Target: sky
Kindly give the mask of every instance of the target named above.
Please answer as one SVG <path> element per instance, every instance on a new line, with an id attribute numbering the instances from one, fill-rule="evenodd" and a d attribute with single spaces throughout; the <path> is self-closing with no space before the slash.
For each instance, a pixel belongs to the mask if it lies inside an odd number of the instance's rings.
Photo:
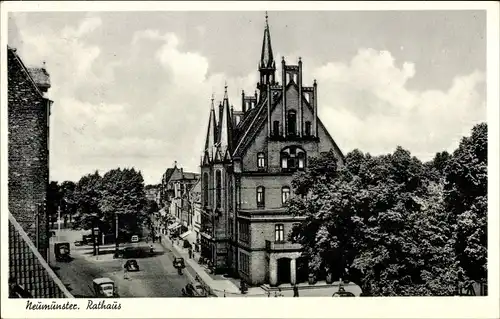
<path id="1" fill-rule="evenodd" d="M 230 100 L 236 110 L 241 109 L 241 90 L 251 93 L 255 91 L 266 13 L 258 11 L 224 12 L 192 12 L 49 12 L 9 13 L 8 40 L 28 66 L 40 66 L 44 62 L 53 82 L 48 96 L 53 100 L 50 137 L 50 179 L 59 181 L 74 180 L 97 170 L 102 172 L 119 167 L 134 167 L 142 172 L 146 183 L 160 183 L 162 173 L 176 161 L 186 171 L 198 172 L 202 148 L 204 144 L 212 93 L 218 102 L 222 98 L 226 81 Z M 281 57 L 285 57 L 288 64 L 295 64 L 302 57 L 304 85 L 311 86 L 315 78 L 318 84 L 318 109 L 320 118 L 344 154 L 356 149 L 376 155 L 393 152 L 399 144 L 423 161 L 430 160 L 438 151 L 453 151 L 476 123 L 486 121 L 486 14 L 482 11 L 272 11 L 268 13 L 273 51 L 279 70 Z"/>

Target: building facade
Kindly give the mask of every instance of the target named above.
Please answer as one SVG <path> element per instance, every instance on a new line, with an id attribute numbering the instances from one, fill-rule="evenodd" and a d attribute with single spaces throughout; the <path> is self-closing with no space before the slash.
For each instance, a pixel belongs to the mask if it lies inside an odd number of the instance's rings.
<path id="1" fill-rule="evenodd" d="M 288 241 L 288 236 L 294 224 L 302 221 L 301 217 L 295 217 L 288 214 L 284 205 L 293 193 L 291 182 L 293 173 L 307 168 L 309 158 L 318 156 L 323 152 L 333 151 L 342 166 L 344 156 L 318 117 L 318 85 L 315 80 L 309 87 L 302 82 L 303 65 L 299 57 L 297 65 L 290 65 L 282 58 L 281 69 L 277 70 L 273 55 L 270 32 L 266 16 L 266 22 L 258 72 L 260 76 L 256 92 L 249 96 L 242 92 L 241 111 L 235 111 L 228 98 L 227 89 L 216 111 L 212 97 L 207 135 L 201 163 L 202 223 L 201 239 L 203 255 L 211 259 L 217 272 L 232 272 L 253 285 L 268 283 L 272 285 L 305 281 L 308 275 L 307 262 L 301 256 L 301 246 Z M 281 83 L 278 82 L 277 73 L 281 73 Z"/>
<path id="2" fill-rule="evenodd" d="M 36 246 L 43 257 L 47 259 L 47 252 L 49 241 L 48 215 L 45 203 L 49 182 L 49 126 L 50 110 L 52 101 L 45 96 L 50 86 L 50 77 L 44 68 L 27 68 L 24 64 L 14 48 L 8 48 L 8 161 L 9 210 Z"/>
<path id="3" fill-rule="evenodd" d="M 9 267 L 9 298 L 74 298 L 48 264 L 49 244 L 48 214 L 45 204 L 49 182 L 49 120 L 52 101 L 46 97 L 46 93 L 50 86 L 50 80 L 49 75 L 44 68 L 27 68 L 14 48 L 7 47 L 8 79 L 8 181 L 9 195 L 8 199 Z"/>

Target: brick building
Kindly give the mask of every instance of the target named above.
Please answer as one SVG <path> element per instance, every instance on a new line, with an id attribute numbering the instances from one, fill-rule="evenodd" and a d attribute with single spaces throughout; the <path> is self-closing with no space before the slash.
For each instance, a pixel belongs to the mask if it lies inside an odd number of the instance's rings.
<path id="1" fill-rule="evenodd" d="M 44 207 L 49 181 L 49 118 L 52 101 L 46 97 L 46 93 L 50 87 L 50 80 L 49 75 L 44 68 L 34 68 L 28 69 L 17 54 L 15 49 L 8 47 L 8 165 L 9 210 L 38 248 L 43 257 L 47 259 L 47 250 L 49 241 L 48 234 L 48 217 Z"/>
<path id="2" fill-rule="evenodd" d="M 230 103 L 226 91 L 216 113 L 212 97 L 207 135 L 201 164 L 203 209 L 201 238 L 202 254 L 211 259 L 218 272 L 230 271 L 254 285 L 268 283 L 272 285 L 305 281 L 308 275 L 307 261 L 301 258 L 301 246 L 288 241 L 288 236 L 294 223 L 301 222 L 301 218 L 287 214 L 284 204 L 293 193 L 291 182 L 293 173 L 306 168 L 309 158 L 331 150 L 335 153 L 341 166 L 343 162 L 343 154 L 327 131 L 318 116 L 318 86 L 315 80 L 311 86 L 306 86 L 302 81 L 303 66 L 300 57 L 297 65 L 288 65 L 283 57 L 281 65 L 281 83 L 277 82 L 276 67 L 273 54 L 267 16 L 259 66 L 259 80 L 256 93 L 250 96 L 242 92 L 241 111 L 236 111 Z"/>
<path id="3" fill-rule="evenodd" d="M 51 101 L 45 95 L 50 86 L 50 80 L 49 75 L 44 68 L 27 68 L 22 61 L 15 49 L 7 47 L 8 66 L 8 190 L 9 224 L 8 228 L 9 236 L 9 298 L 56 298 L 73 297 L 48 264 L 49 241 L 48 228 L 48 217 L 44 203 L 46 197 L 49 181 L 49 121 Z"/>

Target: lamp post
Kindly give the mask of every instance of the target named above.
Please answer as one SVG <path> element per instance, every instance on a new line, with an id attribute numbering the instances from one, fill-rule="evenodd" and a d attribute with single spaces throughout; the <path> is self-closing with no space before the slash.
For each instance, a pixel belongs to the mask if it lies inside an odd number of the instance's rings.
<path id="1" fill-rule="evenodd" d="M 118 213 L 115 212 L 115 257 L 118 257 L 119 253 L 119 226 Z"/>

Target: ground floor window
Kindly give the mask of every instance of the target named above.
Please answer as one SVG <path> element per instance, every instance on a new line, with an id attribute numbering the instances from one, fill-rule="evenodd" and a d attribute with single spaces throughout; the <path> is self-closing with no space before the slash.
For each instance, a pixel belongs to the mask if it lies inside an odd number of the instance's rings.
<path id="1" fill-rule="evenodd" d="M 247 274 L 251 273 L 250 272 L 249 256 L 245 253 L 240 251 L 239 254 L 239 270 L 244 273 Z"/>

